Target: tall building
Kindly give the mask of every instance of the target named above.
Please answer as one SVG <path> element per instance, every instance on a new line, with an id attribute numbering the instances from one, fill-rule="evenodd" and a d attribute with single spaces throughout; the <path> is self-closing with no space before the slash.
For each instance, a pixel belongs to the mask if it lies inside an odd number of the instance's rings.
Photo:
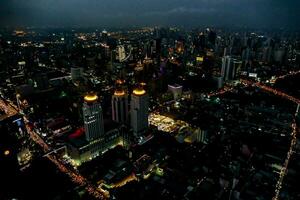
<path id="1" fill-rule="evenodd" d="M 71 70 L 71 76 L 72 80 L 77 80 L 83 77 L 83 68 L 79 67 L 72 67 Z"/>
<path id="2" fill-rule="evenodd" d="M 181 85 L 175 84 L 173 85 L 168 85 L 168 91 L 169 91 L 173 94 L 174 100 L 178 100 L 180 97 L 181 99 L 183 87 Z"/>
<path id="3" fill-rule="evenodd" d="M 84 123 L 84 124 L 86 140 L 90 142 L 95 140 L 98 139 L 104 135 L 104 126 L 102 110 L 100 103 L 98 101 L 98 96 L 95 94 L 89 94 L 84 97 L 83 111 Z"/>
<path id="4" fill-rule="evenodd" d="M 112 97 L 112 120 L 121 124 L 126 124 L 128 121 L 128 96 L 125 91 L 126 90 L 121 89 L 117 89 Z"/>
<path id="5" fill-rule="evenodd" d="M 241 61 L 235 59 L 230 56 L 224 56 L 222 59 L 222 63 L 221 76 L 223 77 L 224 81 L 231 80 L 232 80 L 236 77 L 236 73 L 240 70 L 242 63 Z"/>
<path id="6" fill-rule="evenodd" d="M 149 99 L 148 95 L 144 89 L 138 88 L 133 90 L 133 92 L 131 96 L 131 101 L 130 105 L 131 105 L 130 109 L 131 119 L 131 126 L 133 129 L 133 131 L 136 136 L 140 136 L 143 132 L 147 130 L 148 126 L 148 115 L 149 103 Z"/>
<path id="7" fill-rule="evenodd" d="M 118 57 L 118 61 L 121 62 L 126 58 L 125 49 L 126 48 L 122 45 L 118 45 L 120 46 L 117 46 Z"/>

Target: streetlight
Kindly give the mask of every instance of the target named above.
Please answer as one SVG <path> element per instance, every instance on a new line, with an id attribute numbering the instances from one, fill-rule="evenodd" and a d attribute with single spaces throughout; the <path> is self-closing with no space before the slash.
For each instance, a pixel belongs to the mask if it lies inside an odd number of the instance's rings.
<path id="1" fill-rule="evenodd" d="M 5 150 L 4 153 L 5 157 L 6 156 L 10 155 L 10 151 L 9 150 Z"/>

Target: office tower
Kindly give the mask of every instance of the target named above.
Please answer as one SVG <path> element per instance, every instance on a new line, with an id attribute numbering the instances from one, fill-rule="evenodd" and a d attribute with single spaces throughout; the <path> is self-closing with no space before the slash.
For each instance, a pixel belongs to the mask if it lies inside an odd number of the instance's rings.
<path id="1" fill-rule="evenodd" d="M 237 59 L 233 59 L 233 64 L 232 75 L 232 79 L 236 79 L 238 75 L 240 75 L 241 70 L 243 65 L 243 62 L 241 60 Z"/>
<path id="2" fill-rule="evenodd" d="M 126 57 L 125 51 L 125 47 L 123 45 L 119 45 L 118 47 L 117 45 L 118 58 L 119 62 L 122 62 Z"/>
<path id="3" fill-rule="evenodd" d="M 224 56 L 222 59 L 222 65 L 221 74 L 224 80 L 225 81 L 230 80 L 232 76 L 233 61 L 231 57 L 229 56 Z"/>
<path id="4" fill-rule="evenodd" d="M 181 99 L 183 87 L 182 86 L 177 84 L 172 84 L 174 85 L 168 85 L 168 91 L 169 91 L 173 94 L 174 100 L 178 100 L 180 97 Z"/>
<path id="5" fill-rule="evenodd" d="M 48 77 L 46 73 L 39 73 L 35 75 L 34 80 L 35 80 L 34 83 L 34 87 L 38 88 L 40 90 L 44 90 L 49 88 L 49 81 Z"/>
<path id="6" fill-rule="evenodd" d="M 119 123 L 124 124 L 126 124 L 128 121 L 128 96 L 125 91 L 126 90 L 120 89 L 116 89 L 113 96 L 112 97 L 112 120 Z"/>
<path id="7" fill-rule="evenodd" d="M 104 29 L 101 33 L 101 38 L 102 42 L 106 44 L 108 40 L 108 32 L 105 30 Z"/>
<path id="8" fill-rule="evenodd" d="M 224 85 L 224 81 L 222 76 L 214 76 L 213 79 L 217 88 L 219 89 L 223 87 Z"/>
<path id="9" fill-rule="evenodd" d="M 247 48 L 243 50 L 242 53 L 242 59 L 243 61 L 247 61 L 251 60 L 251 49 L 249 48 Z"/>
<path id="10" fill-rule="evenodd" d="M 72 67 L 71 70 L 71 76 L 72 80 L 78 80 L 83 77 L 83 68 L 79 67 Z"/>
<path id="11" fill-rule="evenodd" d="M 263 53 L 262 60 L 263 62 L 268 63 L 272 62 L 272 58 L 273 50 L 271 47 L 266 47 L 263 49 Z"/>
<path id="12" fill-rule="evenodd" d="M 237 72 L 238 74 L 241 68 L 242 64 L 242 62 L 241 61 L 233 58 L 229 56 L 224 56 L 222 59 L 222 67 L 221 74 L 224 80 L 224 81 L 231 80 L 235 79 Z"/>
<path id="13" fill-rule="evenodd" d="M 132 94 L 131 97 L 131 106 L 130 110 L 131 118 L 131 125 L 133 129 L 133 131 L 136 136 L 140 136 L 148 127 L 148 115 L 149 99 L 148 95 L 144 89 L 140 88 L 135 88 L 137 89 L 134 89 Z"/>
<path id="14" fill-rule="evenodd" d="M 217 36 L 216 32 L 212 31 L 213 30 L 208 29 L 208 41 L 212 44 L 214 45 L 216 40 Z"/>
<path id="15" fill-rule="evenodd" d="M 84 125 L 85 130 L 86 140 L 90 142 L 99 138 L 104 135 L 104 128 L 102 110 L 100 103 L 98 101 L 98 96 L 95 94 L 89 94 L 84 97 L 83 109 Z"/>
<path id="16" fill-rule="evenodd" d="M 284 62 L 285 58 L 286 50 L 282 48 L 278 48 L 280 49 L 275 49 L 274 54 L 274 61 L 281 64 Z"/>

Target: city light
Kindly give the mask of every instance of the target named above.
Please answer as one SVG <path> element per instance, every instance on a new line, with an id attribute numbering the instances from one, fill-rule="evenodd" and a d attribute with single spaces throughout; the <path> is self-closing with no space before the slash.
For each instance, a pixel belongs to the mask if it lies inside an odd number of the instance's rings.
<path id="1" fill-rule="evenodd" d="M 5 157 L 6 156 L 10 155 L 10 151 L 9 150 L 5 150 L 4 153 Z"/>
<path id="2" fill-rule="evenodd" d="M 98 98 L 98 96 L 94 94 L 89 94 L 85 96 L 84 99 L 86 102 L 92 102 L 97 100 Z"/>
<path id="3" fill-rule="evenodd" d="M 150 125 L 157 127 L 157 129 L 162 131 L 165 132 L 170 133 L 174 132 L 178 130 L 182 127 L 188 127 L 189 125 L 189 124 L 181 120 L 175 120 L 169 117 L 156 113 L 150 113 L 149 116 L 149 121 Z"/>
<path id="4" fill-rule="evenodd" d="M 125 91 L 123 90 L 116 90 L 114 93 L 114 95 L 119 96 L 124 96 L 125 95 Z"/>
<path id="5" fill-rule="evenodd" d="M 147 93 L 146 92 L 144 89 L 138 89 L 140 88 L 136 89 L 133 90 L 133 94 L 138 95 L 136 96 L 141 96 Z"/>
<path id="6" fill-rule="evenodd" d="M 52 161 L 61 172 L 66 174 L 70 177 L 73 182 L 79 185 L 84 186 L 91 195 L 98 199 L 104 199 L 106 198 L 96 187 L 91 184 L 82 176 L 77 172 L 70 168 L 65 166 L 61 160 L 55 155 L 50 154 L 46 157 L 51 161 Z M 28 123 L 29 122 L 26 116 L 24 116 L 24 120 L 26 124 L 26 128 L 27 132 L 32 140 L 40 146 L 44 152 L 45 153 L 46 153 L 51 151 L 51 147 L 44 142 L 42 138 L 32 129 L 30 127 Z M 9 113 L 15 113 L 15 105 L 11 104 L 10 105 L 2 104 L 2 107 L 3 105 L 6 111 L 7 109 Z M 3 154 L 7 156 L 11 153 L 7 149 Z M 95 99 L 94 95 L 92 98 Z M 96 98 L 97 100 L 97 95 Z"/>
<path id="7" fill-rule="evenodd" d="M 300 100 L 298 88 L 300 53 L 296 31 L 291 29 L 293 20 L 285 20 L 288 31 L 276 31 L 276 25 L 261 24 L 271 30 L 259 30 L 254 27 L 234 29 L 201 25 L 188 25 L 189 29 L 169 24 L 160 26 L 140 28 L 132 23 L 130 27 L 106 27 L 107 30 L 81 27 L 74 24 L 73 28 L 53 28 L 43 23 L 44 28 L 29 26 L 25 30 L 0 29 L 0 67 L 0 117 L 0 144 L 3 161 L 17 167 L 4 166 L 4 171 L 13 182 L 23 183 L 24 176 L 14 176 L 25 173 L 34 183 L 25 187 L 24 195 L 38 195 L 34 191 L 39 189 L 36 176 L 47 179 L 49 174 L 54 174 L 43 186 L 45 197 L 70 196 L 87 199 L 244 199 L 262 198 L 275 200 L 288 199 L 297 199 L 297 160 L 299 137 L 299 120 Z M 197 5 L 178 5 L 179 8 L 187 6 L 182 12 L 197 9 Z M 191 16 L 185 15 L 174 20 L 186 24 Z M 19 191 L 25 184 L 14 184 L 13 191 Z M 4 196 L 10 196 L 10 190 L 3 188 Z M 3 25 L 10 27 L 11 20 L 4 20 Z M 137 22 L 126 15 L 123 21 L 130 18 L 133 23 Z M 216 14 L 225 2 L 220 2 Z M 117 8 L 110 13 L 120 10 L 115 6 L 103 6 Z M 164 7 L 167 18 L 169 9 Z M 68 190 L 60 191 L 61 185 Z M 58 187 L 51 187 L 52 182 Z M 156 20 L 160 17 L 150 16 Z"/>

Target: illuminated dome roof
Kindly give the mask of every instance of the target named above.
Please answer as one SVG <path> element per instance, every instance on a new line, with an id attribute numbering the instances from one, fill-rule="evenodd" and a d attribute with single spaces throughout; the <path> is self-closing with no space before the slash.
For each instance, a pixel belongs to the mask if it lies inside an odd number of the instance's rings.
<path id="1" fill-rule="evenodd" d="M 136 96 L 141 96 L 147 93 L 146 92 L 145 90 L 140 88 L 137 88 L 133 90 L 133 94 L 138 95 Z"/>
<path id="2" fill-rule="evenodd" d="M 84 98 L 85 101 L 88 102 L 93 102 L 97 100 L 98 100 L 98 96 L 95 94 L 87 94 Z"/>
<path id="3" fill-rule="evenodd" d="M 125 95 L 125 91 L 123 90 L 116 90 L 114 93 L 114 95 L 118 96 L 122 96 Z"/>

